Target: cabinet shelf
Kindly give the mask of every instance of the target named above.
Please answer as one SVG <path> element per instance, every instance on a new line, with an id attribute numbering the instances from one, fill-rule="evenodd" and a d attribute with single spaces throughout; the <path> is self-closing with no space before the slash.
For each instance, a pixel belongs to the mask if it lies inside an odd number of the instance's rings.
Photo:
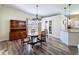
<path id="1" fill-rule="evenodd" d="M 13 41 L 11 40 L 24 39 L 26 36 L 27 38 L 27 32 L 26 21 L 15 20 L 11 20 L 10 23 L 10 40 Z"/>
<path id="2" fill-rule="evenodd" d="M 11 28 L 11 30 L 17 30 L 22 29 L 26 29 L 26 27 L 21 27 L 23 28 Z"/>

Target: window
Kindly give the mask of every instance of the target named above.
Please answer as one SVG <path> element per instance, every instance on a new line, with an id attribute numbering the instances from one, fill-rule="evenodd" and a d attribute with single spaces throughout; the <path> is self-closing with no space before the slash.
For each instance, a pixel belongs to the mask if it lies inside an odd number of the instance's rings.
<path id="1" fill-rule="evenodd" d="M 52 34 L 52 21 L 49 21 L 49 34 Z"/>
<path id="2" fill-rule="evenodd" d="M 28 22 L 28 33 L 31 34 L 38 34 L 38 23 L 36 21 L 30 20 Z"/>

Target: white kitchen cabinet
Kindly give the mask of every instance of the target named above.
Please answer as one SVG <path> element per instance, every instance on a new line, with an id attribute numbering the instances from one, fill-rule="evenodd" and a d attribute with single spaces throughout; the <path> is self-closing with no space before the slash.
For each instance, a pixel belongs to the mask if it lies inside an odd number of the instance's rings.
<path id="1" fill-rule="evenodd" d="M 63 31 L 62 29 L 60 36 L 60 40 L 64 43 L 69 46 L 75 46 L 79 45 L 79 30 L 73 29 L 75 30 L 72 29 L 68 31 Z"/>

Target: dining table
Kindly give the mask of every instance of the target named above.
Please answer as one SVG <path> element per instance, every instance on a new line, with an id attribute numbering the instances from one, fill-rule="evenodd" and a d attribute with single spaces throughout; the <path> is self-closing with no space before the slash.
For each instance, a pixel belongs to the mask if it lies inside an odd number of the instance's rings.
<path id="1" fill-rule="evenodd" d="M 29 45 L 30 44 L 32 45 L 32 49 L 34 45 L 38 43 L 38 36 L 40 35 L 36 34 L 32 34 L 28 35 L 30 39 Z"/>

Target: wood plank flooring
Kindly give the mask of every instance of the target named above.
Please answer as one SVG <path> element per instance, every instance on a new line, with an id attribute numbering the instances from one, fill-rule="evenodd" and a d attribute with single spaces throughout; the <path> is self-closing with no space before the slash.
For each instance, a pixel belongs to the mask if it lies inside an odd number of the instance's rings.
<path id="1" fill-rule="evenodd" d="M 59 39 L 56 39 L 52 37 L 48 37 L 47 40 L 46 44 L 44 41 L 42 48 L 40 47 L 40 43 L 36 44 L 32 49 L 31 45 L 29 45 L 25 44 L 23 48 L 22 45 L 21 47 L 20 40 L 16 41 L 9 41 L 8 44 L 8 54 L 11 55 L 69 55 L 70 53 L 70 51 L 66 45 L 62 43 Z"/>
<path id="2" fill-rule="evenodd" d="M 40 43 L 36 44 L 32 49 L 32 46 L 30 45 L 25 44 L 24 47 L 20 44 L 22 42 L 20 40 L 14 41 L 4 41 L 0 42 L 0 55 L 75 55 L 79 54 L 79 49 L 77 47 L 69 46 L 68 46 L 63 43 L 58 39 L 54 38 L 50 36 L 47 38 L 47 42 L 45 43 L 44 41 L 42 48 L 40 47 Z"/>
<path id="3" fill-rule="evenodd" d="M 3 41 L 1 42 L 0 43 L 0 55 L 8 55 L 8 41 Z"/>

